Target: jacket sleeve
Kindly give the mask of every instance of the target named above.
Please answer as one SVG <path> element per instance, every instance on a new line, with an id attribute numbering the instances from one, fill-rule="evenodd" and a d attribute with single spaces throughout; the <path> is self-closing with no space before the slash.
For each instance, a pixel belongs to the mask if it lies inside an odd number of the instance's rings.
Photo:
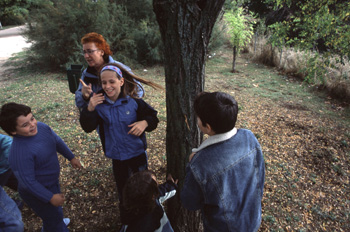
<path id="1" fill-rule="evenodd" d="M 80 123 L 82 128 L 85 132 L 89 133 L 96 129 L 98 125 L 98 116 L 99 118 L 97 111 L 95 110 L 91 112 L 87 110 L 87 107 L 84 107 L 80 114 Z"/>
<path id="2" fill-rule="evenodd" d="M 204 205 L 204 201 L 203 194 L 201 188 L 199 184 L 196 180 L 190 167 L 190 165 L 187 165 L 186 170 L 186 175 L 183 187 L 180 196 L 182 204 L 186 209 L 191 210 L 196 210 L 201 209 Z"/>
<path id="3" fill-rule="evenodd" d="M 148 127 L 144 130 L 148 132 L 152 131 L 157 128 L 158 123 L 159 121 L 157 117 L 157 111 L 155 110 L 143 100 L 141 99 L 135 99 L 138 105 L 137 114 L 137 121 L 146 120 L 148 124 Z"/>
<path id="4" fill-rule="evenodd" d="M 75 93 L 75 102 L 77 107 L 80 108 L 86 107 L 88 103 L 88 101 L 84 100 L 81 90 L 82 90 L 82 85 L 79 81 L 79 85 L 78 88 Z M 82 74 L 81 77 L 82 80 L 84 81 L 86 69 L 85 69 Z"/>
<path id="5" fill-rule="evenodd" d="M 172 197 L 176 194 L 177 185 L 173 182 L 172 181 L 168 181 L 158 186 L 159 192 L 159 202 L 162 203 L 168 199 Z"/>
<path id="6" fill-rule="evenodd" d="M 8 170 L 9 166 L 8 162 L 8 158 L 11 146 L 12 140 L 12 138 L 6 135 L 0 134 L 0 171 L 4 171 Z"/>

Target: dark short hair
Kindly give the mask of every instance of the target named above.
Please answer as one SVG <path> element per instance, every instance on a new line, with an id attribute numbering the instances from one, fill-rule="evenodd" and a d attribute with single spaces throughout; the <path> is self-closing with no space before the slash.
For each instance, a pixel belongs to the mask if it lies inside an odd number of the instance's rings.
<path id="1" fill-rule="evenodd" d="M 237 120 L 238 108 L 238 104 L 234 98 L 230 95 L 226 93 L 220 92 L 211 92 L 213 93 L 205 92 L 201 92 L 196 98 L 194 102 L 194 109 L 196 114 L 200 119 L 203 126 L 210 125 L 213 131 L 217 134 L 228 132 L 234 128 Z"/>
<path id="2" fill-rule="evenodd" d="M 20 116 L 27 116 L 30 112 L 31 114 L 31 108 L 28 106 L 21 104 L 19 104 L 12 102 L 4 104 L 1 108 L 0 117 L 0 126 L 7 134 L 12 135 L 14 135 L 12 133 L 16 131 L 17 122 L 17 118 Z"/>
<path id="3" fill-rule="evenodd" d="M 147 170 L 143 170 L 145 171 L 138 172 L 131 176 L 127 181 L 124 187 L 123 192 L 123 205 L 125 209 L 135 215 L 141 215 L 146 214 L 153 211 L 156 206 L 156 199 L 159 195 L 159 192 L 157 182 L 152 178 L 153 174 L 155 176 L 154 172 Z"/>

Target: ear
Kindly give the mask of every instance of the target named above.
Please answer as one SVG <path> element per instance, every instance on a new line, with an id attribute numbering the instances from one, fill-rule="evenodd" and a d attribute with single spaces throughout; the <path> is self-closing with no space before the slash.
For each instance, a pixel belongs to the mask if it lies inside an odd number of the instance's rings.
<path id="1" fill-rule="evenodd" d="M 124 84 L 124 80 L 123 76 L 120 80 L 120 86 L 123 86 Z"/>
<path id="2" fill-rule="evenodd" d="M 210 137 L 211 136 L 216 134 L 214 130 L 211 128 L 210 124 L 207 123 L 205 127 L 207 129 L 207 133 Z"/>

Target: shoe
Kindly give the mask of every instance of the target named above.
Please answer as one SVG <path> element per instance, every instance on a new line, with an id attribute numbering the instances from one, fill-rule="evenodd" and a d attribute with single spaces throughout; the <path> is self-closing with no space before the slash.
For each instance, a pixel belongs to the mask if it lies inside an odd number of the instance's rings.
<path id="1" fill-rule="evenodd" d="M 64 218 L 63 220 L 66 226 L 68 226 L 69 222 L 70 224 L 70 219 L 68 218 Z"/>

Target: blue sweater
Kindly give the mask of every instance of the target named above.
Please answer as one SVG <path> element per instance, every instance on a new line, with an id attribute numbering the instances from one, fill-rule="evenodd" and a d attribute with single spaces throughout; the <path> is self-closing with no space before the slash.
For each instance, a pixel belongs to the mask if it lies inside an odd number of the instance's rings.
<path id="1" fill-rule="evenodd" d="M 60 137 L 46 124 L 38 122 L 37 127 L 38 133 L 34 136 L 24 136 L 16 135 L 13 137 L 13 141 L 10 152 L 9 160 L 10 166 L 19 181 L 19 191 L 32 195 L 44 202 L 49 202 L 53 195 L 49 188 L 54 185 L 59 184 L 60 167 L 57 152 L 61 153 L 66 158 L 70 160 L 74 158 L 74 155 Z"/>

